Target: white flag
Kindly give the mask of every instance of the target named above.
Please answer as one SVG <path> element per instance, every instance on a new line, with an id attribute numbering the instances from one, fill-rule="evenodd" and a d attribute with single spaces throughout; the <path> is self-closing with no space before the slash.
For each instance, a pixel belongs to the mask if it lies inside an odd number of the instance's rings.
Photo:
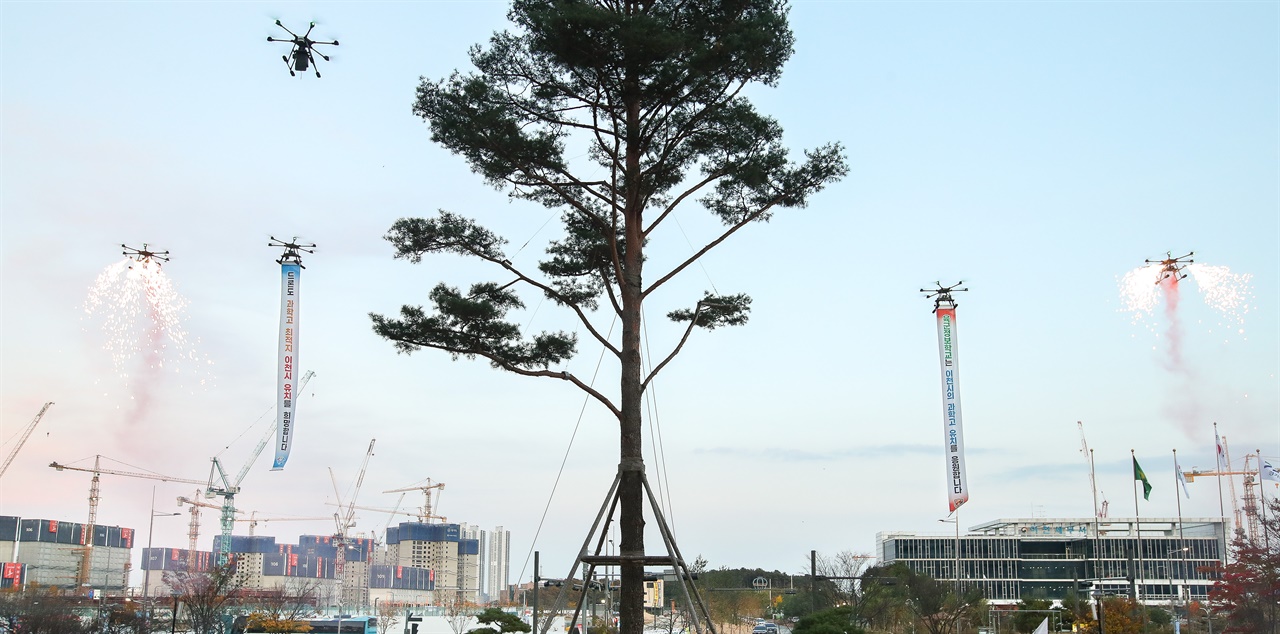
<path id="1" fill-rule="evenodd" d="M 1280 475 L 1272 465 L 1268 462 L 1264 461 L 1260 470 L 1260 478 L 1280 482 Z"/>
<path id="2" fill-rule="evenodd" d="M 1215 442 L 1216 448 L 1217 470 L 1220 471 L 1226 471 L 1225 462 L 1225 453 L 1215 424 Z"/>
<path id="3" fill-rule="evenodd" d="M 1184 472 L 1181 470 L 1180 466 L 1175 463 L 1175 470 L 1177 478 L 1182 488 L 1187 499 L 1191 498 L 1190 497 Z"/>

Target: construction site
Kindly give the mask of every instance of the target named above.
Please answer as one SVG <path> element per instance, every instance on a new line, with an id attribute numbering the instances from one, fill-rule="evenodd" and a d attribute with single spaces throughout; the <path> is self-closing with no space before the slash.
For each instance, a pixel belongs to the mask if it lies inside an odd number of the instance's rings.
<path id="1" fill-rule="evenodd" d="M 337 509 L 330 514 L 308 517 L 263 515 L 236 507 L 236 498 L 248 473 L 278 430 L 270 427 L 232 478 L 217 457 L 212 457 L 208 479 L 201 481 L 146 471 L 108 468 L 105 456 L 95 456 L 91 468 L 53 462 L 48 466 L 57 471 L 89 473 L 88 522 L 0 515 L 0 560 L 3 564 L 0 588 L 38 586 L 56 587 L 89 597 L 166 597 L 175 593 L 174 582 L 230 564 L 234 568 L 235 586 L 246 592 L 289 591 L 305 586 L 319 604 L 337 606 L 367 606 L 381 600 L 416 606 L 438 603 L 442 594 L 479 604 L 508 590 L 510 534 L 500 526 L 488 531 L 435 514 L 433 499 L 446 485 L 430 479 L 384 492 L 401 494 L 393 509 L 356 505 L 376 440 L 370 440 L 357 474 L 345 496 L 330 468 Z M 156 513 L 154 498 L 138 570 L 134 571 L 135 528 L 97 525 L 102 476 L 132 478 L 197 485 L 193 495 L 176 497 L 177 504 L 189 513 L 187 543 L 180 547 L 150 545 L 154 517 L 179 515 L 175 512 Z M 335 531 L 327 535 L 301 534 L 296 543 L 277 542 L 276 537 L 257 534 L 259 525 L 298 521 L 334 521 Z M 24 429 L 0 469 L 1 476 L 52 405 L 50 401 Z M 354 533 L 357 509 L 389 518 L 379 530 Z M 218 518 L 219 530 L 202 541 L 202 518 L 210 514 Z M 416 491 L 423 496 L 419 508 L 401 509 L 405 496 Z M 308 372 L 301 381 L 303 387 L 315 373 Z M 408 516 L 412 520 L 392 523 L 397 516 Z"/>

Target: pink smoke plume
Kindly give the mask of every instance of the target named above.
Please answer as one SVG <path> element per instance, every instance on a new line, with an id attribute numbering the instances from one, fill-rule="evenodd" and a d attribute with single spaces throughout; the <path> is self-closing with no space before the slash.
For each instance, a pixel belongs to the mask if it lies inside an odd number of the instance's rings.
<path id="1" fill-rule="evenodd" d="M 1232 273 L 1225 267 L 1193 263 L 1177 268 L 1177 260 L 1152 263 L 1128 272 L 1120 281 L 1120 290 L 1125 310 L 1131 314 L 1135 324 L 1142 323 L 1165 342 L 1160 364 L 1177 379 L 1171 394 L 1163 403 L 1164 414 L 1182 425 L 1189 435 L 1193 435 L 1204 420 L 1198 392 L 1201 388 L 1193 365 L 1186 359 L 1184 345 L 1184 324 L 1182 316 L 1182 281 L 1193 280 L 1205 304 L 1220 314 L 1219 332 L 1226 332 L 1225 343 L 1232 335 L 1244 338 L 1243 322 L 1251 301 L 1250 275 Z M 1152 320 L 1156 306 L 1164 298 L 1164 325 Z M 1211 328 L 1208 333 L 1218 334 Z"/>

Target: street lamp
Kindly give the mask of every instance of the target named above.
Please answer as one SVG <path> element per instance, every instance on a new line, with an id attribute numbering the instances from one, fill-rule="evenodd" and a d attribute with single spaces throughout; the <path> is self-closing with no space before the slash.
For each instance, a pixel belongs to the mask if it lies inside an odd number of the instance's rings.
<path id="1" fill-rule="evenodd" d="M 149 588 L 149 576 L 150 570 L 149 563 L 146 559 L 152 547 L 152 536 L 155 517 L 163 517 L 180 515 L 180 512 L 176 512 L 156 513 L 154 506 L 155 498 L 155 488 L 153 485 L 153 493 L 151 503 L 151 513 L 149 521 L 147 549 L 144 553 L 144 586 L 142 599 L 148 622 L 150 618 L 150 607 L 148 602 Z"/>
<path id="2" fill-rule="evenodd" d="M 958 513 L 954 511 L 951 513 L 956 517 L 949 519 L 939 519 L 938 521 L 942 523 L 951 523 L 955 524 L 955 571 L 954 569 L 955 578 L 954 587 L 955 599 L 958 605 L 960 601 L 960 533 L 959 528 Z M 957 609 L 957 614 L 955 622 L 957 634 L 960 634 L 960 623 L 959 612 Z"/>
<path id="3" fill-rule="evenodd" d="M 1179 573 L 1178 577 L 1185 582 L 1186 572 L 1185 573 L 1187 553 L 1191 547 L 1184 547 L 1169 551 L 1168 555 L 1169 571 L 1169 584 L 1172 591 L 1170 599 L 1171 603 L 1171 609 L 1176 620 L 1177 616 L 1177 605 L 1181 600 L 1181 594 L 1182 586 L 1176 584 L 1177 579 L 1174 578 L 1173 569 L 1174 555 L 1177 553 L 1180 559 Z"/>

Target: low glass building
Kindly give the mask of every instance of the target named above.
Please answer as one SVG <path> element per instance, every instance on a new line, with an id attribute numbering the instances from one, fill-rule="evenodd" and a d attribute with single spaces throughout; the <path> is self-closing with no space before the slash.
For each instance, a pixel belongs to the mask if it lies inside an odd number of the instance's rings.
<path id="1" fill-rule="evenodd" d="M 952 535 L 887 532 L 877 533 L 877 554 L 881 563 L 903 562 L 916 571 L 941 580 L 957 581 L 964 587 L 980 586 L 985 597 L 993 604 L 1015 603 L 1027 599 L 1065 600 L 1074 589 L 1091 586 L 1109 595 L 1129 595 L 1136 590 L 1139 600 L 1149 604 L 1164 604 L 1206 599 L 1226 550 L 1224 523 L 1221 518 L 1114 518 L 1054 519 L 1035 518 L 1029 519 L 1002 519 L 971 527 L 967 532 Z"/>

